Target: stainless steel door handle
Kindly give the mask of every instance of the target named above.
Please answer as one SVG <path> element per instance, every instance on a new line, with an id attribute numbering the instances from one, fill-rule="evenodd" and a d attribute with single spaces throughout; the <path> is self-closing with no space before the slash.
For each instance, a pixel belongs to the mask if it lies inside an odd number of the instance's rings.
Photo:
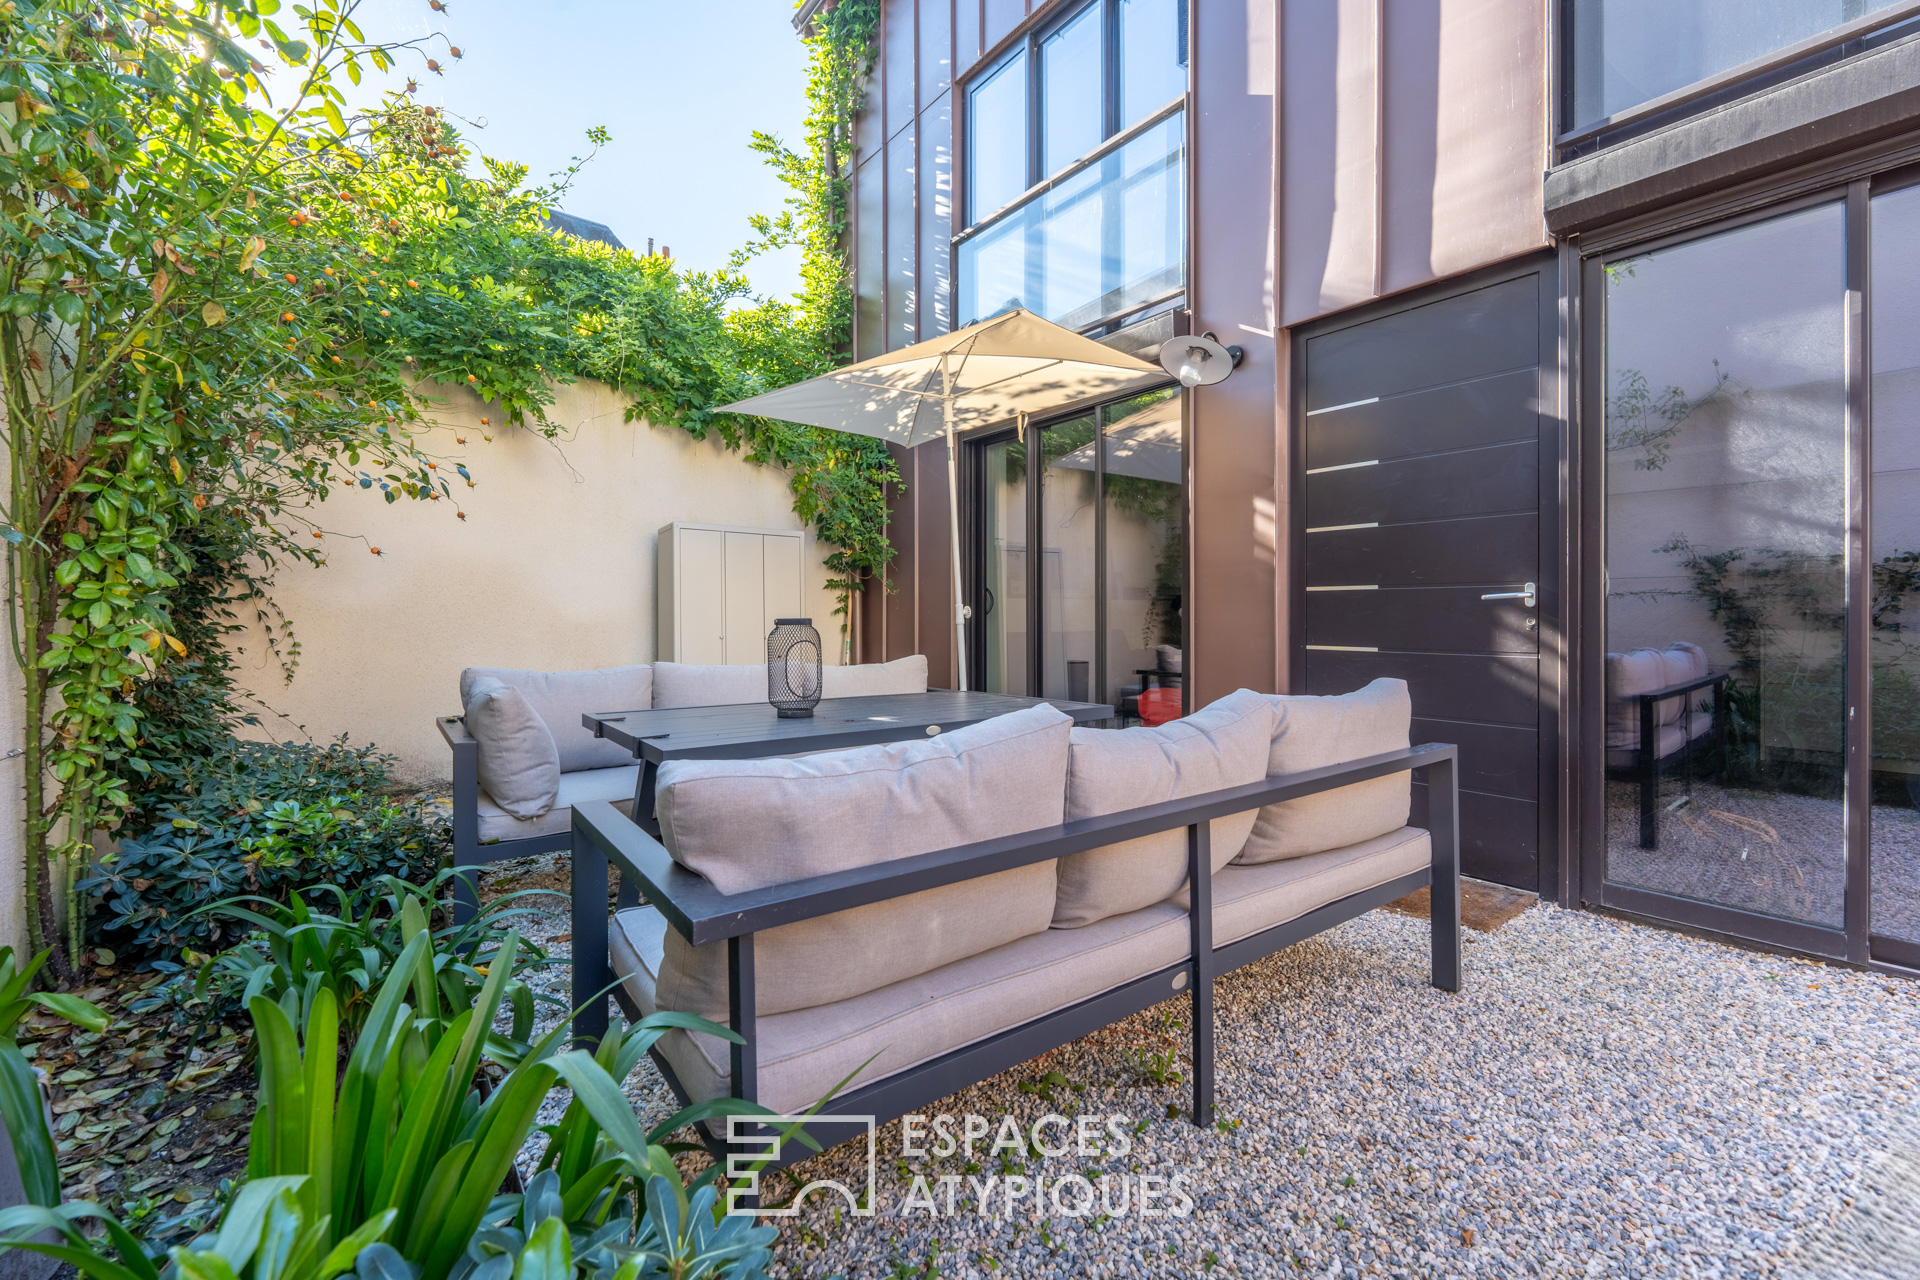
<path id="1" fill-rule="evenodd" d="M 1481 600 L 1499 600 L 1516 599 L 1521 600 L 1526 608 L 1534 608 L 1537 602 L 1537 584 L 1533 582 L 1527 582 L 1521 591 L 1486 593 L 1481 596 Z"/>

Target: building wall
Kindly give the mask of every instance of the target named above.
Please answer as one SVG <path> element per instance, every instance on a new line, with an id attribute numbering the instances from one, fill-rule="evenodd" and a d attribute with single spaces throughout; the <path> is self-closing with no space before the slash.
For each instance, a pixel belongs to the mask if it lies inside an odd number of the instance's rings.
<path id="1" fill-rule="evenodd" d="M 344 733 L 398 754 L 404 775 L 423 780 L 448 776 L 447 750 L 432 721 L 458 709 L 458 676 L 464 666 L 579 670 L 651 661 L 654 657 L 657 530 L 675 520 L 798 529 L 785 473 L 747 463 L 714 440 L 696 441 L 678 429 L 622 422 L 625 398 L 604 384 L 585 381 L 556 388 L 550 417 L 566 429 L 554 442 L 524 429 L 480 428 L 480 416 L 500 417 L 464 389 L 442 388 L 441 412 L 425 443 L 438 457 L 466 463 L 477 484 L 455 492 L 453 503 L 382 502 L 358 491 L 338 493 L 319 508 L 329 562 L 323 568 L 284 567 L 272 591 L 300 643 L 298 674 L 287 685 L 257 629 L 238 638 L 245 685 L 275 713 L 263 736 L 321 741 Z M 808 532 L 804 544 L 812 615 L 834 661 L 838 625 L 820 547 Z"/>
<path id="2" fill-rule="evenodd" d="M 1541 248 L 1549 243 L 1542 206 L 1549 123 L 1547 6 L 1530 0 L 1281 0 L 1283 23 L 1281 141 L 1283 322 L 1290 325 Z"/>
<path id="3" fill-rule="evenodd" d="M 22 745 L 25 732 L 24 680 L 17 666 L 9 659 L 6 680 L 0 690 L 0 945 L 12 946 L 19 955 L 28 945 L 25 899 L 26 895 L 24 826 L 26 814 L 22 757 L 5 755 Z M 0 465 L 10 466 L 11 458 L 4 431 L 0 431 Z M 5 422 L 4 408 L 0 408 L 0 426 Z"/>

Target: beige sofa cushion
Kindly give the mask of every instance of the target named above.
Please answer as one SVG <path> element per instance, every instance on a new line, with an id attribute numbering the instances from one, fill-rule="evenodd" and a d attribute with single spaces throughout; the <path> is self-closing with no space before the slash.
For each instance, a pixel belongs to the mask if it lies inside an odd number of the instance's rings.
<path id="1" fill-rule="evenodd" d="M 557 748 L 561 771 L 624 767 L 634 763 L 631 753 L 610 741 L 596 738 L 581 722 L 585 713 L 645 709 L 652 707 L 652 667 L 642 664 L 595 670 L 550 672 L 494 668 L 467 668 L 461 675 L 461 695 L 463 707 L 469 700 L 473 681 L 488 676 L 516 689 L 545 724 Z"/>
<path id="2" fill-rule="evenodd" d="M 1046 931 L 825 1008 L 812 1008 L 764 1017 L 757 1022 L 759 1056 L 758 1101 L 777 1111 L 798 1112 L 810 1107 L 851 1074 L 850 1091 L 1183 960 L 1190 952 L 1184 905 L 1162 903 L 1075 929 Z M 1427 833 L 1410 827 L 1356 846 L 1255 867 L 1227 866 L 1214 882 L 1216 946 L 1297 918 L 1333 900 L 1417 870 L 1429 863 Z M 647 1014 L 663 1008 L 656 995 L 668 937 L 678 937 L 653 908 L 619 912 L 608 932 L 612 964 L 630 997 Z M 675 1030 L 659 1041 L 660 1049 L 694 1100 L 723 1096 L 730 1090 L 728 1046 L 717 1038 Z"/>
<path id="3" fill-rule="evenodd" d="M 1242 689 L 1185 718 L 1158 726 L 1108 730 L 1075 727 L 1071 732 L 1066 807 L 1067 820 L 1092 817 L 1260 781 L 1266 774 L 1276 712 L 1268 698 Z M 1169 899 L 1187 879 L 1186 831 L 1179 829 L 1062 857 L 1053 921 L 1056 928 L 1077 928 L 1118 913 L 1136 910 Z M 1211 821 L 1211 866 L 1217 871 L 1239 854 L 1253 826 L 1258 809 Z"/>
<path id="4" fill-rule="evenodd" d="M 927 692 L 927 661 L 924 655 L 912 655 L 893 662 L 823 667 L 823 697 L 827 699 Z"/>
<path id="5" fill-rule="evenodd" d="M 546 725 L 517 689 L 484 675 L 469 682 L 464 680 L 464 718 L 469 734 L 476 740 L 479 783 L 499 808 L 517 818 L 535 818 L 549 811 L 556 801 L 561 770 L 556 744 Z"/>
<path id="6" fill-rule="evenodd" d="M 1638 695 L 1703 677 L 1710 671 L 1707 655 L 1699 645 L 1677 641 L 1663 649 L 1644 648 L 1606 655 L 1606 678 L 1609 703 L 1606 730 L 1606 745 L 1610 748 L 1625 748 L 1630 752 L 1640 747 L 1639 706 Z M 1703 689 L 1689 696 L 1665 699 L 1655 705 L 1655 726 L 1672 726 L 1681 720 L 1688 701 L 1700 702 L 1708 694 Z M 1702 717 L 1697 711 L 1694 717 L 1695 737 L 1699 734 Z M 1676 745 L 1685 739 L 1677 736 Z"/>
<path id="7" fill-rule="evenodd" d="M 1410 746 L 1411 699 L 1405 681 L 1383 677 L 1354 692 L 1335 696 L 1268 696 L 1278 712 L 1267 770 L 1269 777 L 1343 763 Z M 1403 827 L 1409 817 L 1411 774 L 1403 772 L 1263 808 L 1236 862 L 1250 864 L 1301 856 L 1360 843 Z"/>
<path id="8" fill-rule="evenodd" d="M 506 812 L 482 789 L 478 799 L 478 838 L 483 842 L 514 840 L 565 832 L 571 828 L 571 807 L 586 800 L 609 800 L 623 813 L 628 813 L 637 785 L 639 765 L 618 768 L 586 770 L 560 774 L 557 796 L 553 807 L 537 817 L 523 819 Z"/>
<path id="9" fill-rule="evenodd" d="M 765 663 L 737 665 L 711 665 L 658 662 L 653 667 L 653 709 L 744 704 L 766 701 L 768 689 Z"/>
<path id="10" fill-rule="evenodd" d="M 657 811 L 665 843 L 676 859 L 729 895 L 1059 824 L 1063 815 L 1070 717 L 1042 704 L 928 739 L 779 759 L 666 762 L 658 772 Z M 1048 861 L 766 931 L 756 941 L 758 1009 L 770 1013 L 829 1003 L 880 987 L 1048 928 L 1054 909 L 1055 864 Z M 727 1009 L 726 945 L 692 946 L 675 934 L 668 941 L 660 996 L 666 1007 L 715 1017 Z"/>

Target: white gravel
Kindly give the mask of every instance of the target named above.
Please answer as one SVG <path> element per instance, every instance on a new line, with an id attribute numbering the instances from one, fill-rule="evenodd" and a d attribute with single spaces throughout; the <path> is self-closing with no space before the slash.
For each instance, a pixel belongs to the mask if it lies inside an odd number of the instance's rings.
<path id="1" fill-rule="evenodd" d="M 1218 980 L 1219 1126 L 1200 1130 L 1185 1119 L 1186 1085 L 1151 1081 L 1154 1059 L 1184 1073 L 1186 1000 L 1177 999 L 927 1108 L 929 1112 L 1029 1121 L 1049 1112 L 1146 1121 L 1129 1156 L 978 1159 L 901 1158 L 900 1125 L 880 1129 L 876 1216 L 850 1219 L 821 1194 L 783 1225 L 776 1275 L 796 1277 L 1411 1276 L 1787 1276 L 1797 1280 L 1920 1275 L 1920 983 L 1747 951 L 1586 913 L 1540 906 L 1491 935 L 1467 934 L 1464 991 L 1450 996 L 1426 985 L 1426 923 L 1380 911 Z M 1179 1174 L 1195 1208 L 1185 1217 L 1034 1215 L 1029 1198 L 1007 1213 L 977 1214 L 967 1180 L 1010 1171 L 1029 1176 Z M 904 1212 L 914 1174 L 962 1174 L 954 1216 Z M 657 1124 L 675 1105 L 656 1069 L 644 1062 L 626 1086 L 644 1122 Z M 800 1166 L 804 1176 L 865 1184 L 864 1151 L 850 1143 Z M 1051 1071 L 1069 1083 L 1032 1093 Z"/>

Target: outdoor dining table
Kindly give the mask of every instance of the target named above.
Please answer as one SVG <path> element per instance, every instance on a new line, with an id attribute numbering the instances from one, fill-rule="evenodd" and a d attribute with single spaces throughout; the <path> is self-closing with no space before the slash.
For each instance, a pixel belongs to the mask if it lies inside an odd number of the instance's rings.
<path id="1" fill-rule="evenodd" d="M 581 722 L 596 735 L 629 749 L 640 763 L 632 819 L 656 839 L 661 834 L 654 811 L 658 766 L 669 760 L 760 758 L 924 738 L 1045 703 L 1084 724 L 1106 721 L 1115 714 L 1109 705 L 981 692 L 934 689 L 922 693 L 892 694 L 822 700 L 811 717 L 783 718 L 766 702 L 714 706 L 585 713 Z"/>

